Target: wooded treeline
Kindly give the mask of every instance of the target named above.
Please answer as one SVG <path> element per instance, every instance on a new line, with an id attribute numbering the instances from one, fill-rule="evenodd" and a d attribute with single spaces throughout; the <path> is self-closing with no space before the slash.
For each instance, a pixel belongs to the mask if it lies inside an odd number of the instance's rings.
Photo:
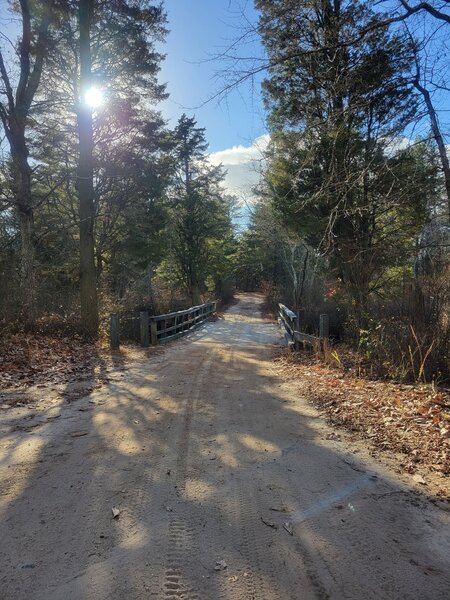
<path id="1" fill-rule="evenodd" d="M 111 310 L 147 308 L 156 312 L 185 307 L 211 296 L 230 295 L 233 282 L 245 289 L 264 289 L 273 308 L 278 300 L 301 312 L 305 328 L 314 329 L 319 312 L 329 312 L 334 339 L 348 341 L 384 373 L 401 379 L 449 378 L 450 323 L 449 318 L 450 180 L 447 135 L 439 110 L 448 89 L 448 35 L 450 19 L 448 2 L 409 3 L 403 0 L 255 0 L 261 19 L 249 32 L 261 39 L 267 56 L 235 74 L 238 81 L 264 70 L 263 95 L 267 111 L 270 140 L 249 228 L 238 236 L 234 230 L 232 216 L 234 202 L 223 189 L 224 170 L 208 163 L 206 133 L 192 118 L 182 115 L 173 130 L 164 121 L 157 105 L 168 96 L 159 76 L 167 24 L 163 4 L 141 0 L 20 0 L 10 3 L 12 39 L 5 35 L 0 40 L 0 117 L 4 132 L 0 170 L 0 312 L 4 326 L 40 328 L 54 322 L 75 325 L 92 338 Z M 93 88 L 104 91 L 104 104 L 95 108 L 84 100 Z"/>
<path id="2" fill-rule="evenodd" d="M 319 311 L 331 313 L 334 338 L 351 340 L 368 360 L 377 362 L 382 373 L 405 379 L 445 378 L 449 377 L 450 207 L 448 152 L 435 101 L 449 90 L 447 69 L 449 21 L 448 3 L 435 2 L 419 8 L 405 2 L 390 4 L 391 11 L 382 13 L 379 2 L 324 0 L 256 0 L 261 16 L 257 27 L 267 53 L 267 73 L 263 86 L 271 137 L 256 209 L 249 229 L 241 241 L 240 285 L 259 286 L 264 283 L 275 305 L 279 299 L 304 316 L 304 328 L 317 327 Z"/>
<path id="3" fill-rule="evenodd" d="M 3 324 L 35 329 L 50 321 L 69 323 L 90 337 L 97 337 L 100 319 L 114 309 L 133 309 L 144 305 L 159 312 L 200 302 L 200 293 L 218 293 L 226 287 L 234 241 L 231 217 L 233 201 L 222 189 L 223 169 L 208 164 L 205 131 L 184 114 L 173 131 L 167 127 L 157 105 L 168 96 L 159 77 L 167 21 L 162 4 L 140 0 L 21 0 L 9 6 L 11 40 L 4 32 L 0 45 L 0 116 L 4 134 L 0 169 L 0 308 Z M 103 104 L 95 107 L 87 99 L 93 92 L 104 96 Z"/>

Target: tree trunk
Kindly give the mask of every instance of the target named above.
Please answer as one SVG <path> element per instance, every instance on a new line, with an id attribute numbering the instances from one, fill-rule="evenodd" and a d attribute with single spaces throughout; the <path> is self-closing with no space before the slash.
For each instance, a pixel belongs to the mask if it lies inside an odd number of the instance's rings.
<path id="1" fill-rule="evenodd" d="M 414 86 L 422 95 L 424 99 L 430 119 L 432 132 L 437 145 L 443 171 L 446 192 L 448 204 L 448 219 L 450 223 L 450 165 L 444 140 L 440 130 L 439 124 L 429 91 L 421 84 L 418 77 L 414 81 Z"/>
<path id="2" fill-rule="evenodd" d="M 198 284 L 194 283 L 193 282 L 191 289 L 191 301 L 193 306 L 195 306 L 199 305 L 201 301 L 199 288 Z"/>
<path id="3" fill-rule="evenodd" d="M 82 331 L 89 337 L 96 338 L 98 334 L 99 319 L 98 314 L 97 279 L 95 263 L 95 246 L 94 231 L 95 215 L 93 173 L 93 136 L 92 113 L 91 109 L 84 101 L 85 94 L 91 83 L 91 68 L 90 29 L 93 7 L 93 0 L 79 0 L 80 54 L 80 97 L 78 105 L 77 119 L 79 142 L 79 159 L 77 187 L 79 200 L 80 265 L 80 287 L 81 317 Z"/>
<path id="4" fill-rule="evenodd" d="M 20 0 L 20 9 L 22 17 L 22 35 L 17 50 L 19 60 L 18 71 L 8 70 L 0 47 L 0 76 L 2 91 L 0 101 L 0 119 L 10 146 L 12 165 L 12 188 L 14 203 L 18 213 L 20 225 L 21 245 L 19 302 L 23 319 L 28 326 L 33 326 L 36 315 L 36 293 L 34 225 L 33 204 L 31 185 L 31 170 L 28 160 L 29 155 L 26 138 L 26 127 L 32 103 L 39 86 L 47 48 L 51 9 L 42 11 L 40 23 L 36 31 L 32 31 L 32 13 L 37 7 L 29 0 Z M 14 92 L 10 77 L 11 72 L 19 75 L 16 91 Z M 30 61 L 33 55 L 35 64 Z"/>
<path id="5" fill-rule="evenodd" d="M 11 127 L 9 139 L 11 147 L 12 171 L 12 184 L 14 196 L 19 218 L 21 243 L 20 266 L 20 281 L 19 286 L 21 315 L 28 328 L 33 326 L 36 314 L 35 265 L 34 224 L 33 205 L 31 187 L 31 169 L 28 163 L 28 151 L 25 136 L 25 128 L 16 123 L 14 127 Z"/>
<path id="6" fill-rule="evenodd" d="M 36 297 L 35 258 L 34 235 L 34 221 L 32 208 L 30 207 L 29 211 L 20 210 L 19 214 L 20 220 L 21 251 L 20 274 L 20 290 L 22 314 L 25 322 L 27 326 L 33 327 L 36 315 Z"/>

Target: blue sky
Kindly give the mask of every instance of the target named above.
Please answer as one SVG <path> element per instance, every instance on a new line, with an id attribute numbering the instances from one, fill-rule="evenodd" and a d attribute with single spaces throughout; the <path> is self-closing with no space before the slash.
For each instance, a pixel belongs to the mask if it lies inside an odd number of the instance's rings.
<path id="1" fill-rule="evenodd" d="M 164 7 L 168 14 L 169 33 L 166 42 L 160 49 L 167 55 L 160 76 L 160 82 L 166 82 L 170 98 L 159 107 L 172 127 L 183 112 L 196 117 L 199 126 L 205 127 L 207 139 L 210 145 L 211 161 L 215 164 L 222 163 L 228 171 L 226 183 L 229 191 L 235 193 L 243 200 L 251 200 L 251 188 L 257 183 L 259 162 L 268 140 L 265 124 L 265 115 L 261 100 L 260 85 L 263 73 L 253 81 L 247 81 L 231 91 L 221 100 L 207 100 L 227 86 L 226 76 L 217 74 L 227 66 L 227 61 L 216 59 L 249 25 L 256 23 L 258 15 L 253 5 L 253 0 L 164 0 Z M 448 53 L 447 28 L 420 14 L 414 21 L 408 21 L 408 25 L 421 34 L 429 34 L 430 22 L 436 30 L 436 44 L 439 48 L 441 56 Z M 450 140 L 450 110 L 448 94 L 435 89 L 433 96 L 446 139 Z M 256 36 L 245 39 L 236 51 L 239 55 L 263 57 L 264 51 Z M 429 130 L 429 121 L 425 118 L 406 134 L 413 138 L 418 134 L 426 135 Z M 10 18 L 5 19 L 6 0 L 0 0 L 0 28 L 11 29 Z M 379 9 L 392 9 L 398 5 L 397 0 L 380 0 Z M 440 61 L 445 78 L 448 71 L 445 62 Z"/>
<path id="2" fill-rule="evenodd" d="M 162 107 L 163 114 L 173 126 L 182 112 L 196 116 L 198 125 L 206 128 L 206 136 L 210 145 L 211 159 L 214 164 L 222 163 L 228 172 L 226 183 L 228 189 L 242 200 L 252 201 L 252 187 L 259 181 L 258 166 L 268 141 L 265 124 L 265 115 L 261 100 L 260 85 L 263 75 L 259 75 L 256 81 L 248 81 L 228 93 L 221 102 L 207 100 L 226 86 L 226 79 L 216 74 L 227 66 L 222 60 L 214 59 L 239 37 L 249 24 L 256 23 L 258 16 L 251 0 L 163 0 L 167 12 L 170 32 L 163 50 L 167 56 L 161 72 L 161 80 L 166 82 L 170 98 Z M 429 37 L 431 29 L 435 32 L 433 43 L 439 54 L 447 51 L 447 28 L 423 13 L 407 23 L 421 37 Z M 450 111 L 448 94 L 434 89 L 433 98 L 441 123 L 444 135 L 450 133 L 449 125 Z M 241 55 L 263 57 L 264 51 L 256 36 L 237 48 L 236 52 Z M 429 119 L 425 116 L 420 122 L 409 128 L 405 134 L 413 139 L 418 135 L 429 135 Z M 397 0 L 381 0 L 377 8 L 391 12 L 398 6 Z"/>
<path id="3" fill-rule="evenodd" d="M 265 120 L 260 94 L 260 77 L 253 88 L 251 82 L 240 85 L 238 89 L 230 92 L 220 103 L 216 100 L 206 101 L 215 93 L 221 90 L 226 85 L 224 77 L 217 76 L 218 71 L 224 68 L 224 62 L 213 57 L 221 52 L 236 38 L 246 25 L 245 18 L 255 23 L 257 16 L 252 0 L 165 0 L 164 5 L 168 15 L 170 33 L 164 46 L 167 56 L 162 69 L 161 80 L 167 82 L 170 98 L 163 108 L 164 115 L 174 123 L 183 111 L 196 117 L 199 125 L 205 127 L 211 153 L 238 145 L 248 145 L 265 132 Z M 253 40 L 246 50 L 251 53 L 261 55 L 262 49 L 259 43 Z"/>
<path id="4" fill-rule="evenodd" d="M 224 61 L 214 58 L 232 43 L 248 24 L 257 22 L 257 15 L 252 0 L 164 0 L 163 4 L 168 16 L 169 35 L 160 49 L 166 56 L 159 79 L 166 84 L 170 97 L 158 107 L 173 127 L 183 112 L 196 117 L 198 126 L 205 128 L 212 162 L 223 165 L 228 172 L 226 183 L 227 190 L 239 196 L 241 200 L 251 200 L 251 188 L 258 182 L 257 165 L 267 141 L 265 120 L 260 91 L 261 75 L 257 81 L 246 82 L 220 100 L 216 99 L 208 102 L 209 98 L 225 86 L 224 78 L 217 75 L 224 66 Z M 0 0 L 0 29 L 5 29 L 12 38 L 20 33 L 11 21 L 5 0 Z M 253 39 L 238 50 L 245 48 L 246 54 L 263 56 L 263 50 L 259 40 Z"/>
<path id="5" fill-rule="evenodd" d="M 254 198 L 252 188 L 258 183 L 262 151 L 266 148 L 268 140 L 260 87 L 262 75 L 254 80 L 244 82 L 220 99 L 208 100 L 227 86 L 226 75 L 219 72 L 227 67 L 227 62 L 217 58 L 249 25 L 257 22 L 257 12 L 253 6 L 253 0 L 165 0 L 164 5 L 168 15 L 168 27 L 170 31 L 162 50 L 167 56 L 162 68 L 160 80 L 166 83 L 171 98 L 161 106 L 163 114 L 172 127 L 183 112 L 196 117 L 198 126 L 206 128 L 206 137 L 209 143 L 210 159 L 213 164 L 222 164 L 227 172 L 225 183 L 227 191 L 237 196 L 247 215 L 246 203 L 251 204 Z M 254 36 L 246 38 L 237 51 L 249 56 L 264 57 L 264 52 L 258 38 Z"/>
<path id="6" fill-rule="evenodd" d="M 253 89 L 250 82 L 229 93 L 220 103 L 216 100 L 207 101 L 210 96 L 224 87 L 224 80 L 217 77 L 218 71 L 224 67 L 224 62 L 213 58 L 234 40 L 245 25 L 245 18 L 255 23 L 257 19 L 257 13 L 253 6 L 253 0 L 162 0 L 168 16 L 169 35 L 160 50 L 166 54 L 159 80 L 166 83 L 171 98 L 159 107 L 172 126 L 183 112 L 196 116 L 199 126 L 205 127 L 211 153 L 238 145 L 246 145 L 265 132 L 265 119 L 260 94 L 260 77 Z M 20 32 L 16 21 L 12 21 L 6 0 L 0 0 L 0 26 L 13 40 Z M 259 43 L 253 39 L 249 52 L 263 56 L 263 50 Z"/>

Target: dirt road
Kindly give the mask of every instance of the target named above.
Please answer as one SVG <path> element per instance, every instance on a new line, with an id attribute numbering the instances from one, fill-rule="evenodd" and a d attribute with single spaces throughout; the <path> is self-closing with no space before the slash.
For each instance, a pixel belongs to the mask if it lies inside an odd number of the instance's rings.
<path id="1" fill-rule="evenodd" d="M 275 326 L 260 319 L 257 295 L 242 295 L 225 317 L 168 346 L 161 354 L 114 372 L 108 385 L 75 402 L 51 404 L 40 410 L 14 409 L 1 413 L 0 470 L 0 599 L 5 600 L 113 600 L 118 599 L 265 600 L 329 598 L 334 599 L 448 599 L 450 595 L 450 514 L 422 500 L 375 465 L 360 462 L 335 440 L 318 414 L 284 382 L 270 356 L 281 338 Z M 117 519 L 112 518 L 112 507 L 121 511 Z"/>

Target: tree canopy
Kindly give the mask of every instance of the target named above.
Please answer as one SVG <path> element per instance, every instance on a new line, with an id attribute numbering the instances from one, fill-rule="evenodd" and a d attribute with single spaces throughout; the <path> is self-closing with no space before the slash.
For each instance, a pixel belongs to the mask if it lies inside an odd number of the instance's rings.
<path id="1" fill-rule="evenodd" d="M 95 338 L 111 311 L 170 310 L 196 304 L 211 296 L 229 296 L 234 286 L 264 289 L 273 304 L 279 299 L 312 318 L 321 307 L 333 313 L 337 334 L 361 344 L 394 317 L 403 319 L 403 349 L 426 346 L 445 357 L 448 338 L 448 269 L 450 174 L 445 135 L 435 97 L 449 89 L 442 57 L 449 18 L 447 3 L 344 0 L 254 0 L 260 20 L 251 30 L 263 43 L 265 58 L 234 74 L 235 83 L 264 70 L 262 89 L 270 138 L 252 216 L 243 233 L 234 228 L 235 199 L 225 190 L 225 169 L 209 162 L 207 133 L 193 116 L 183 114 L 171 128 L 161 115 L 161 104 L 168 96 L 160 74 L 168 22 L 163 3 L 140 0 L 52 0 L 19 0 L 8 7 L 21 24 L 16 40 L 0 39 L 0 117 L 6 151 L 0 165 L 0 309 L 4 322 L 35 328 L 40 320 L 52 318 L 73 322 L 84 334 Z M 225 55 L 236 61 L 237 41 Z"/>

